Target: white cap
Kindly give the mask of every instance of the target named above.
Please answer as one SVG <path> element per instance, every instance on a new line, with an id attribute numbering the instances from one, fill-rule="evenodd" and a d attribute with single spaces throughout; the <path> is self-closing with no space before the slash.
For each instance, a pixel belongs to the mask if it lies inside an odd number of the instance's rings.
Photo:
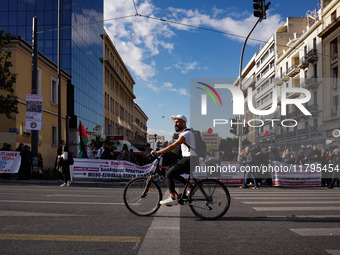
<path id="1" fill-rule="evenodd" d="M 178 115 L 174 116 L 171 116 L 171 120 L 173 121 L 177 119 L 180 119 L 186 122 L 187 122 L 187 118 L 183 115 Z"/>

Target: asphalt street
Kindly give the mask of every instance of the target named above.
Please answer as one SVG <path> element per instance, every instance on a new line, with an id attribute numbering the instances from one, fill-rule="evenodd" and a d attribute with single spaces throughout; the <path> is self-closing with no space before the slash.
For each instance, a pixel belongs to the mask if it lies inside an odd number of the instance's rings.
<path id="1" fill-rule="evenodd" d="M 0 187 L 0 254 L 165 254 L 328 254 L 340 254 L 340 188 L 329 189 L 325 188 L 280 188 L 264 187 L 259 190 L 240 189 L 236 186 L 228 187 L 232 198 L 230 209 L 223 218 L 217 221 L 204 221 L 195 217 L 188 206 L 161 207 L 155 215 L 148 217 L 139 217 L 132 214 L 125 208 L 122 197 L 124 185 L 83 185 L 77 184 L 62 188 L 56 183 L 35 183 L 1 182 Z"/>

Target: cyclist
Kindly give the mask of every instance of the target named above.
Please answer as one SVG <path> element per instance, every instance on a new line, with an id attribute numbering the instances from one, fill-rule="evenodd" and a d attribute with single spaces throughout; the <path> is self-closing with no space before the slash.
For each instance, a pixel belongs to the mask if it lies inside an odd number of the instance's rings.
<path id="1" fill-rule="evenodd" d="M 160 205 L 178 205 L 178 201 L 176 195 L 174 179 L 179 181 L 184 184 L 186 184 L 186 181 L 181 175 L 185 173 L 190 175 L 190 159 L 194 165 L 199 165 L 199 158 L 195 150 L 196 148 L 196 143 L 194 134 L 191 130 L 186 127 L 187 118 L 183 115 L 178 115 L 176 116 L 171 116 L 171 120 L 174 121 L 174 125 L 176 132 L 180 132 L 178 139 L 172 144 L 158 151 L 152 151 L 153 155 L 161 154 L 169 152 L 176 148 L 176 147 L 181 146 L 181 149 L 183 158 L 180 160 L 166 172 L 165 176 L 168 189 L 169 189 L 170 195 L 167 199 L 160 201 Z M 190 189 L 188 189 L 187 189 L 187 196 Z M 188 188 L 191 186 L 189 183 Z"/>

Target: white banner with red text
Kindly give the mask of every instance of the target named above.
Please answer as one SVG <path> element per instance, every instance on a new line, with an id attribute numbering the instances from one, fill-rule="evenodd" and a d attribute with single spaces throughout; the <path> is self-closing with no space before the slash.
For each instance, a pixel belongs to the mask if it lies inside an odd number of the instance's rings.
<path id="1" fill-rule="evenodd" d="M 154 169 L 155 166 L 151 164 L 140 166 L 127 161 L 110 160 L 92 159 L 82 159 L 74 158 L 74 163 L 71 167 L 70 165 L 71 175 L 74 178 L 80 178 L 103 179 L 132 179 L 136 177 L 143 176 Z"/>
<path id="2" fill-rule="evenodd" d="M 272 180 L 273 186 L 283 186 L 288 187 L 295 186 L 293 187 L 308 186 L 321 186 L 321 175 L 322 169 L 317 167 L 322 165 L 319 163 L 315 163 L 302 165 L 286 164 L 276 161 L 272 162 L 273 167 L 272 172 Z"/>
<path id="3" fill-rule="evenodd" d="M 0 173 L 9 173 L 13 174 L 14 173 L 18 173 L 20 167 L 21 161 L 21 159 L 20 152 L 12 151 L 0 151 Z"/>

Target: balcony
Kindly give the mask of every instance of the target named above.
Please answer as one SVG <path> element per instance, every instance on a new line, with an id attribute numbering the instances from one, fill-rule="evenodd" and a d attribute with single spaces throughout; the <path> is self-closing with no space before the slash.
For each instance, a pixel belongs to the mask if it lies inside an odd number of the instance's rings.
<path id="1" fill-rule="evenodd" d="M 304 69 L 307 67 L 308 67 L 309 64 L 307 60 L 306 61 L 306 57 L 302 57 L 299 61 L 298 66 L 299 68 Z"/>
<path id="2" fill-rule="evenodd" d="M 276 85 L 280 85 L 279 86 L 283 84 L 283 79 L 281 78 L 276 78 L 276 83 L 275 81 Z"/>
<path id="3" fill-rule="evenodd" d="M 288 69 L 286 73 L 285 71 L 282 75 L 283 78 L 281 79 L 285 82 L 289 80 L 289 78 L 288 73 L 287 75 Z"/>
<path id="4" fill-rule="evenodd" d="M 332 56 L 331 57 L 331 62 L 332 64 L 338 60 L 338 53 L 336 53 Z"/>
<path id="5" fill-rule="evenodd" d="M 313 49 L 309 51 L 306 56 L 306 60 L 310 63 L 317 61 L 318 59 L 317 49 Z"/>
<path id="6" fill-rule="evenodd" d="M 293 77 L 300 73 L 300 71 L 299 67 L 298 67 L 294 64 L 291 66 L 290 66 L 287 72 L 287 74 L 289 77 Z"/>
<path id="7" fill-rule="evenodd" d="M 304 84 L 304 88 L 309 89 L 313 89 L 317 88 L 318 84 L 318 78 L 316 77 L 310 77 L 312 78 L 305 79 Z"/>

